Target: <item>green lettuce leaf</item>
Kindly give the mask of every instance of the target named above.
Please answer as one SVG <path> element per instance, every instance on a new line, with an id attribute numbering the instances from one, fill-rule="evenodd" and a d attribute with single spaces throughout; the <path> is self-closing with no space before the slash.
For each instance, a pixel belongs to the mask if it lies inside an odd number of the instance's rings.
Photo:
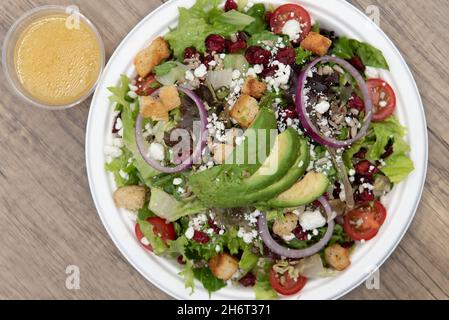
<path id="1" fill-rule="evenodd" d="M 142 232 L 147 240 L 149 241 L 153 250 L 153 251 L 156 255 L 160 255 L 166 252 L 167 248 L 167 247 L 161 238 L 154 233 L 152 224 L 144 220 L 138 220 L 138 223 Z"/>
<path id="2" fill-rule="evenodd" d="M 175 198 L 169 194 L 162 190 L 158 188 L 151 188 L 151 194 L 149 208 L 154 213 L 158 216 L 167 220 L 167 221 L 174 222 L 182 217 L 202 212 L 204 212 L 206 209 L 198 200 L 194 199 L 187 199 L 184 201 L 179 201 Z"/>
<path id="3" fill-rule="evenodd" d="M 353 39 L 349 39 L 346 37 L 342 37 L 334 42 L 334 47 L 331 53 L 339 57 L 345 59 L 350 59 L 357 55 L 360 57 L 364 64 L 367 66 L 389 70 L 389 66 L 382 52 L 378 49 L 367 43 L 361 42 L 357 40 Z"/>
<path id="4" fill-rule="evenodd" d="M 302 65 L 308 62 L 313 55 L 313 53 L 300 47 L 299 46 L 296 50 L 296 64 L 301 65 Z"/>
<path id="5" fill-rule="evenodd" d="M 255 298 L 258 300 L 273 300 L 278 298 L 278 295 L 276 291 L 272 288 L 270 283 L 267 277 L 262 279 L 258 279 L 254 287 Z"/>
<path id="6" fill-rule="evenodd" d="M 256 46 L 265 45 L 271 47 L 272 47 L 280 40 L 278 39 L 282 39 L 282 41 L 286 46 L 290 46 L 290 41 L 288 37 L 289 36 L 284 36 L 276 35 L 271 32 L 267 30 L 266 30 L 259 33 L 254 34 L 248 41 L 248 46 Z"/>
<path id="7" fill-rule="evenodd" d="M 259 33 L 267 29 L 267 23 L 265 19 L 265 15 L 266 11 L 264 6 L 266 5 L 258 3 L 260 4 L 256 4 L 247 11 L 247 14 L 255 19 L 252 23 L 245 28 L 244 31 L 251 35 Z"/>
<path id="8" fill-rule="evenodd" d="M 155 72 L 156 76 L 163 76 L 169 73 L 172 69 L 176 67 L 177 65 L 175 62 L 171 61 L 167 61 L 155 67 Z"/>
<path id="9" fill-rule="evenodd" d="M 389 178 L 392 183 L 398 183 L 406 179 L 409 174 L 414 170 L 414 165 L 411 159 L 407 156 L 403 154 L 394 155 L 394 154 L 385 160 L 386 165 L 382 168 L 382 172 Z"/>
<path id="10" fill-rule="evenodd" d="M 132 160 L 132 154 L 126 147 L 122 147 L 122 155 L 119 157 L 114 159 L 109 163 L 105 164 L 105 169 L 110 172 L 114 174 L 114 179 L 118 188 L 119 187 L 130 185 L 136 185 L 140 183 L 139 173 L 137 169 L 134 165 L 134 160 Z M 121 174 L 122 171 L 128 175 L 128 179 L 124 179 Z"/>
<path id="11" fill-rule="evenodd" d="M 384 121 L 372 123 L 367 136 L 355 144 L 343 154 L 343 160 L 348 168 L 353 168 L 352 161 L 353 156 L 363 148 L 367 150 L 366 158 L 373 163 L 380 160 L 387 146 L 391 141 L 393 144 L 393 154 L 385 160 L 385 165 L 382 166 L 381 171 L 389 178 L 392 183 L 398 183 L 404 180 L 414 169 L 413 163 L 407 155 L 410 150 L 410 145 L 403 139 L 406 135 L 407 131 L 393 115 Z"/>
<path id="12" fill-rule="evenodd" d="M 222 280 L 215 277 L 207 266 L 203 268 L 198 268 L 193 270 L 193 273 L 197 279 L 201 282 L 206 290 L 210 293 L 215 292 L 225 287 L 226 287 L 226 283 Z"/>
<path id="13" fill-rule="evenodd" d="M 178 27 L 166 35 L 165 38 L 169 43 L 176 57 L 182 62 L 184 51 L 187 47 L 194 47 L 201 53 L 205 53 L 205 40 L 208 35 L 213 34 L 218 34 L 226 37 L 230 36 L 238 31 L 243 29 L 255 21 L 254 18 L 234 10 L 227 12 L 223 12 L 217 8 L 220 1 L 198 0 L 194 6 L 189 9 L 183 8 L 179 8 L 179 14 Z"/>
<path id="14" fill-rule="evenodd" d="M 128 97 L 130 79 L 125 75 L 121 75 L 119 86 L 107 88 L 112 94 L 109 98 L 111 102 L 117 103 L 119 112 L 121 110 L 121 117 L 123 125 L 123 140 L 124 146 L 123 150 L 128 150 L 133 159 L 132 165 L 137 169 L 136 175 L 138 175 L 140 180 L 147 185 L 150 186 L 151 182 L 151 178 L 159 174 L 159 172 L 154 169 L 145 162 L 138 150 L 135 138 L 135 123 L 137 115 L 139 111 L 138 103 L 137 99 L 133 100 Z M 106 169 L 116 170 L 118 166 L 123 167 L 124 158 L 114 163 Z M 123 170 L 128 173 L 133 173 L 130 167 Z M 133 105 L 135 109 L 131 109 Z M 128 99 L 132 101 L 131 103 Z"/>
<path id="15" fill-rule="evenodd" d="M 258 256 L 251 252 L 251 248 L 249 245 L 244 251 L 240 260 L 239 265 L 240 268 L 244 273 L 245 274 L 249 272 L 257 266 L 257 263 L 259 259 Z"/>

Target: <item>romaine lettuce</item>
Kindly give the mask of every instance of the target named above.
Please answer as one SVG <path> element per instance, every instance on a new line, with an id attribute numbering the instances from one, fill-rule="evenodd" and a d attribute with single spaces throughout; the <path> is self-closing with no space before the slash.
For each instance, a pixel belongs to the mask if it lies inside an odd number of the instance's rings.
<path id="1" fill-rule="evenodd" d="M 355 144 L 343 154 L 343 160 L 348 168 L 352 168 L 352 159 L 354 155 L 363 148 L 367 149 L 366 159 L 372 162 L 380 161 L 386 150 L 387 145 L 391 142 L 393 143 L 393 154 L 385 159 L 385 165 L 382 166 L 381 171 L 389 178 L 392 183 L 398 183 L 404 180 L 414 169 L 413 163 L 407 155 L 410 150 L 410 146 L 404 139 L 406 134 L 406 130 L 393 115 L 384 121 L 372 123 L 371 127 L 367 136 Z"/>

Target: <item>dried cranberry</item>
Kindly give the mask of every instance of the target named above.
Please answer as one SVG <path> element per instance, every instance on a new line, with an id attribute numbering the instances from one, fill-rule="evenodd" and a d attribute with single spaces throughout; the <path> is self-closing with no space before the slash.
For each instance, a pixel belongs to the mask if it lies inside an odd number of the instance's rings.
<path id="1" fill-rule="evenodd" d="M 230 41 L 232 40 L 226 40 L 226 51 L 229 53 L 236 53 L 246 48 L 247 44 L 245 40 L 238 40 L 235 42 Z"/>
<path id="2" fill-rule="evenodd" d="M 225 7 L 224 8 L 226 12 L 229 11 L 233 10 L 237 10 L 238 8 L 238 7 L 237 3 L 233 0 L 227 0 L 225 4 Z"/>
<path id="3" fill-rule="evenodd" d="M 348 249 L 352 248 L 355 244 L 355 242 L 353 241 L 350 241 L 346 242 L 340 245 L 344 248 L 347 249 Z"/>
<path id="4" fill-rule="evenodd" d="M 208 225 L 209 225 L 211 229 L 213 229 L 216 234 L 219 234 L 221 230 L 216 223 L 216 222 L 211 219 L 208 220 Z"/>
<path id="5" fill-rule="evenodd" d="M 355 109 L 360 111 L 364 111 L 365 109 L 365 105 L 364 101 L 357 95 L 358 94 L 352 93 L 351 97 L 349 100 L 348 104 L 351 109 Z"/>
<path id="6" fill-rule="evenodd" d="M 285 113 L 285 118 L 290 119 L 297 119 L 298 117 L 298 116 L 297 112 L 293 109 L 289 108 L 284 111 Z"/>
<path id="7" fill-rule="evenodd" d="M 362 72 L 363 72 L 367 69 L 366 68 L 361 59 L 359 56 L 354 56 L 353 58 L 349 60 L 349 63 L 353 66 L 358 70 Z"/>
<path id="8" fill-rule="evenodd" d="M 273 15 L 273 12 L 269 11 L 268 10 L 265 14 L 265 21 L 269 24 L 271 23 L 271 19 Z"/>
<path id="9" fill-rule="evenodd" d="M 338 199 L 340 198 L 340 194 L 342 190 L 341 185 L 339 182 L 336 182 L 334 186 L 333 195 L 334 199 Z"/>
<path id="10" fill-rule="evenodd" d="M 242 286 L 247 287 L 253 287 L 256 283 L 256 277 L 253 273 L 249 273 L 247 274 L 239 280 L 239 282 Z"/>
<path id="11" fill-rule="evenodd" d="M 213 55 L 204 55 L 206 56 L 202 57 L 202 62 L 208 69 L 209 67 L 209 63 L 212 61 L 214 61 L 214 59 Z"/>
<path id="12" fill-rule="evenodd" d="M 297 239 L 303 241 L 307 240 L 307 234 L 299 224 L 293 231 L 293 233 Z"/>
<path id="13" fill-rule="evenodd" d="M 394 151 L 393 148 L 393 142 L 394 141 L 390 140 L 387 145 L 385 149 L 385 151 L 383 155 L 380 157 L 383 159 L 385 159 L 392 155 Z"/>
<path id="14" fill-rule="evenodd" d="M 269 77 L 273 77 L 276 72 L 278 67 L 276 66 L 265 66 L 261 73 L 260 72 L 260 76 L 264 78 Z"/>
<path id="15" fill-rule="evenodd" d="M 250 46 L 246 51 L 245 56 L 248 62 L 253 65 L 258 64 L 267 65 L 271 59 L 272 55 L 270 51 L 266 50 L 259 46 Z"/>
<path id="16" fill-rule="evenodd" d="M 219 53 L 224 53 L 225 51 L 225 38 L 219 35 L 217 35 L 213 34 L 208 36 L 205 41 L 206 47 L 206 51 L 210 53 L 214 52 Z"/>
<path id="17" fill-rule="evenodd" d="M 116 125 L 118 121 L 119 118 L 120 120 L 122 115 L 120 112 L 115 118 L 113 124 L 112 133 L 115 134 L 119 132 L 119 131 L 121 131 L 116 129 Z"/>
<path id="18" fill-rule="evenodd" d="M 354 158 L 360 159 L 364 159 L 366 158 L 367 150 L 368 149 L 362 148 L 361 147 L 360 151 L 355 154 L 354 153 Z"/>
<path id="19" fill-rule="evenodd" d="M 291 65 L 295 63 L 296 59 L 296 54 L 295 50 L 291 47 L 287 47 L 279 50 L 276 56 L 276 60 L 277 60 L 285 65 Z"/>
<path id="20" fill-rule="evenodd" d="M 194 233 L 193 240 L 197 242 L 198 243 L 203 244 L 207 244 L 210 240 L 209 236 L 205 233 L 201 231 L 195 231 Z"/>
<path id="21" fill-rule="evenodd" d="M 186 48 L 184 54 L 184 59 L 193 59 L 199 55 L 197 50 L 193 47 L 188 47 L 190 48 Z"/>
<path id="22" fill-rule="evenodd" d="M 274 260 L 281 260 L 282 258 L 281 256 L 277 254 L 272 251 L 264 244 L 264 256 L 267 258 Z"/>
<path id="23" fill-rule="evenodd" d="M 365 189 L 364 191 L 360 193 L 359 189 L 355 191 L 354 196 L 355 201 L 359 203 L 364 203 L 371 202 L 375 200 L 375 196 L 373 192 L 371 190 Z"/>
<path id="24" fill-rule="evenodd" d="M 245 43 L 248 39 L 248 37 L 246 33 L 244 32 L 240 31 L 236 33 L 237 40 L 245 41 Z"/>
<path id="25" fill-rule="evenodd" d="M 361 161 L 355 165 L 355 170 L 358 175 L 365 177 L 371 177 L 379 172 L 379 169 L 375 166 L 369 161 L 368 160 L 365 160 Z"/>
<path id="26" fill-rule="evenodd" d="M 186 263 L 186 262 L 183 257 L 184 256 L 178 256 L 177 258 L 177 262 L 182 265 L 185 265 Z"/>

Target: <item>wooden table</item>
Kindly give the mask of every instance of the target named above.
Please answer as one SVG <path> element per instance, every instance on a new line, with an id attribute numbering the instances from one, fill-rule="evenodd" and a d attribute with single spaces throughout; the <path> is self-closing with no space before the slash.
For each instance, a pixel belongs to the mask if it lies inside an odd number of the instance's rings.
<path id="1" fill-rule="evenodd" d="M 90 101 L 68 111 L 54 112 L 31 109 L 12 95 L 1 72 L 0 125 L 0 299 L 10 298 L 23 299 L 35 298 L 42 299 L 165 299 L 169 297 L 144 280 L 127 262 L 114 246 L 100 221 L 90 195 L 85 166 L 84 148 L 85 130 Z M 399 247 L 381 269 L 381 290 L 369 290 L 362 286 L 348 295 L 345 299 L 449 299 L 449 213 L 447 208 L 449 201 L 449 58 L 449 2 L 445 0 L 422 1 L 418 0 L 353 0 L 354 4 L 363 9 L 372 3 L 381 7 L 381 26 L 401 50 L 413 71 L 424 99 L 429 125 L 430 155 L 428 178 L 423 198 L 414 223 Z M 47 1 L 43 0 L 1 0 L 0 5 L 0 42 L 4 39 L 6 32 L 15 19 L 31 8 L 48 3 L 77 4 L 85 15 L 93 19 L 103 35 L 109 57 L 121 40 L 140 19 L 160 5 L 162 1 L 148 0 Z M 66 269 L 68 265 L 79 265 L 81 278 L 80 290 L 66 290 Z"/>

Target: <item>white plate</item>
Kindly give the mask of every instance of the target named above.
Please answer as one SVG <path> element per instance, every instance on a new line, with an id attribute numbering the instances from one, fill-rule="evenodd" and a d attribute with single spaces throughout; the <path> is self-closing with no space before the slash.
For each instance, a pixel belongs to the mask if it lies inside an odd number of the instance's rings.
<path id="1" fill-rule="evenodd" d="M 334 30 L 339 34 L 369 42 L 383 51 L 391 67 L 391 72 L 384 72 L 381 76 L 395 88 L 398 100 L 398 116 L 403 124 L 414 131 L 407 137 L 412 146 L 411 157 L 415 163 L 416 169 L 405 182 L 396 187 L 388 199 L 388 219 L 377 238 L 359 246 L 352 257 L 352 266 L 337 278 L 310 281 L 300 295 L 299 299 L 336 299 L 346 294 L 366 280 L 392 253 L 406 232 L 413 218 L 421 196 L 426 174 L 428 146 L 425 116 L 420 96 L 412 74 L 398 50 L 385 34 L 361 12 L 344 0 L 303 0 L 298 2 L 306 7 L 317 21 L 321 22 L 324 27 Z M 102 151 L 109 139 L 113 120 L 113 111 L 108 100 L 109 93 L 107 87 L 116 85 L 121 74 L 135 75 L 132 59 L 136 53 L 158 35 L 164 35 L 170 27 L 177 26 L 177 6 L 191 7 L 195 0 L 174 0 L 166 3 L 143 19 L 126 37 L 111 58 L 105 70 L 92 102 L 87 128 L 86 145 L 86 155 L 87 169 L 92 196 L 101 219 L 113 241 L 124 256 L 143 276 L 169 295 L 179 299 L 210 299 L 208 294 L 198 283 L 194 295 L 185 289 L 183 279 L 178 275 L 180 268 L 176 262 L 157 257 L 143 250 L 133 235 L 134 225 L 126 213 L 119 210 L 113 205 L 112 194 L 115 188 L 112 176 L 104 171 L 105 156 Z M 211 296 L 217 299 L 254 299 L 254 293 L 249 289 L 228 287 Z M 272 3 L 276 5 L 291 2 L 286 0 L 260 1 Z"/>

